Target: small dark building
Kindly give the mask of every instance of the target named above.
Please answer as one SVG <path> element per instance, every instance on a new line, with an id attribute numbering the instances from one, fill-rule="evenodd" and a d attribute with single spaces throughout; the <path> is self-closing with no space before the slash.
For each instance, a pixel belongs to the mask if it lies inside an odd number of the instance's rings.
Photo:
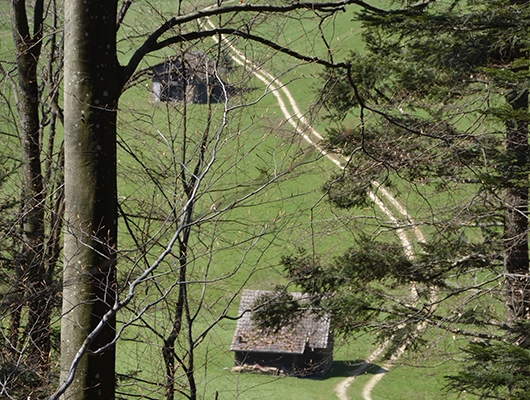
<path id="1" fill-rule="evenodd" d="M 252 310 L 258 297 L 271 292 L 255 290 L 243 290 L 238 313 L 243 316 L 238 320 L 230 350 L 235 352 L 235 363 L 234 370 L 301 376 L 316 375 L 322 375 L 326 373 L 332 364 L 333 338 L 330 328 L 330 315 L 321 316 L 308 310 L 297 320 L 295 326 L 283 327 L 276 332 L 262 330 L 256 327 L 252 319 Z M 289 293 L 296 299 L 302 298 L 302 293 Z"/>
<path id="2" fill-rule="evenodd" d="M 210 97 L 210 102 L 214 103 L 224 101 L 226 97 L 226 86 L 221 80 L 219 76 L 217 67 L 214 61 L 207 56 L 199 52 L 188 52 L 182 56 L 168 58 L 164 62 L 154 66 L 152 70 L 151 100 L 157 102 L 162 102 L 181 101 L 185 98 L 188 103 L 194 103 L 205 104 Z"/>

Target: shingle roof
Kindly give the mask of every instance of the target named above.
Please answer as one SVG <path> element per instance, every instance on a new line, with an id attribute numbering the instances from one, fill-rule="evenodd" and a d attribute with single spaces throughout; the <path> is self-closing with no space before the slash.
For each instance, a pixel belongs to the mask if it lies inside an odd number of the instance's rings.
<path id="1" fill-rule="evenodd" d="M 307 346 L 313 349 L 324 349 L 328 347 L 329 342 L 330 320 L 330 316 L 326 314 L 322 316 L 316 314 L 309 311 L 305 312 L 295 326 L 283 327 L 275 333 L 269 331 L 265 332 L 256 327 L 252 320 L 252 308 L 257 298 L 264 294 L 269 294 L 273 292 L 254 290 L 243 290 L 239 307 L 239 317 L 230 350 L 235 351 L 245 351 L 254 352 L 302 354 Z M 295 299 L 299 299 L 303 297 L 303 293 L 293 292 L 291 294 Z"/>
<path id="2" fill-rule="evenodd" d="M 163 62 L 153 66 L 152 70 L 155 78 L 161 77 L 168 73 L 172 72 L 178 74 L 182 74 L 185 66 L 188 75 L 198 75 L 204 78 L 207 75 L 214 75 L 217 67 L 216 63 L 208 56 L 198 51 L 190 51 L 192 52 L 187 52 L 183 55 L 170 57 Z"/>

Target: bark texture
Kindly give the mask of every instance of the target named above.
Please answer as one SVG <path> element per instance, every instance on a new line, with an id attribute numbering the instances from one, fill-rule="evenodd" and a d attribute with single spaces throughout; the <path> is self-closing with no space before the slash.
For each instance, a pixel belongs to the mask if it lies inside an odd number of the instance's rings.
<path id="1" fill-rule="evenodd" d="M 38 62 L 40 58 L 43 26 L 43 0 L 35 1 L 33 9 L 33 30 L 29 27 L 25 0 L 12 0 L 11 5 L 12 28 L 16 54 L 18 100 L 17 104 L 20 126 L 20 135 L 22 154 L 22 204 L 21 215 L 22 227 L 21 242 L 16 264 L 17 276 L 17 285 L 28 311 L 28 319 L 25 333 L 29 338 L 31 344 L 28 350 L 28 366 L 39 369 L 41 374 L 46 375 L 49 370 L 51 291 L 51 271 L 45 259 L 44 203 L 45 198 L 40 156 L 41 152 L 41 126 L 39 112 Z M 15 336 L 19 323 L 20 314 L 15 312 L 11 323 Z M 15 337 L 11 339 L 15 346 L 18 341 Z"/>
<path id="2" fill-rule="evenodd" d="M 116 109 L 120 90 L 119 67 L 116 55 L 116 36 L 117 0 L 67 0 L 65 4 L 64 108 L 65 146 L 65 223 L 64 250 L 65 260 L 63 280 L 63 313 L 61 331 L 61 382 L 66 381 L 75 368 L 75 374 L 71 384 L 63 395 L 63 399 L 113 399 L 115 390 L 115 349 L 112 343 L 115 333 L 115 317 L 109 318 L 104 325 L 100 323 L 106 314 L 114 305 L 116 298 L 117 192 L 116 185 Z M 90 343 L 87 351 L 80 358 L 77 352 L 86 342 Z M 98 334 L 92 335 L 97 327 Z"/>

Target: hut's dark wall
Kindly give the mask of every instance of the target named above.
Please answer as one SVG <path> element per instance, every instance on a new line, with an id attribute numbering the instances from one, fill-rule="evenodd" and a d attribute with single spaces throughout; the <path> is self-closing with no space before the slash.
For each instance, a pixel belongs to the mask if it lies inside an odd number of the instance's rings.
<path id="1" fill-rule="evenodd" d="M 299 361 L 296 370 L 294 371 L 296 375 L 322 375 L 326 373 L 331 366 L 333 358 L 331 349 L 317 349 L 313 351 L 306 349 L 303 355 L 299 357 Z"/>
<path id="2" fill-rule="evenodd" d="M 272 367 L 282 371 L 286 374 L 293 374 L 296 369 L 296 364 L 297 366 L 299 356 L 291 354 L 261 353 L 243 352 L 235 352 L 235 366 L 248 366 L 259 365 L 263 367 Z"/>
<path id="3" fill-rule="evenodd" d="M 306 376 L 307 375 L 321 375 L 327 372 L 331 366 L 332 362 L 332 352 L 329 348 L 315 351 L 308 349 L 302 355 L 296 354 L 263 353 L 243 352 L 235 352 L 235 366 L 247 366 L 251 367 L 255 365 L 259 365 L 263 367 L 272 367 L 282 371 L 288 375 Z"/>
<path id="4" fill-rule="evenodd" d="M 179 60 L 170 60 L 153 67 L 153 72 L 151 96 L 151 100 L 157 102 L 163 102 L 182 101 L 185 96 L 187 103 L 202 104 L 206 104 L 208 100 L 212 103 L 224 102 L 226 98 L 226 93 L 221 86 L 225 85 L 212 73 L 206 70 L 205 66 L 199 66 L 197 71 L 184 68 L 182 64 Z"/>
<path id="5" fill-rule="evenodd" d="M 224 101 L 225 97 L 224 93 L 221 88 L 219 84 L 213 84 L 207 85 L 203 82 L 195 78 L 193 83 L 189 85 L 188 96 L 188 102 L 196 104 L 206 104 L 208 101 L 208 96 L 211 103 L 218 103 Z"/>

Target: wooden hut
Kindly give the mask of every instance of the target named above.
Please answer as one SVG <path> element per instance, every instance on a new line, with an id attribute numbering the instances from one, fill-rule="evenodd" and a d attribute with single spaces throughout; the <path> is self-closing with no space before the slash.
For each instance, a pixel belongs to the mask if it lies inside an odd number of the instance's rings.
<path id="1" fill-rule="evenodd" d="M 277 331 L 263 330 L 258 328 L 252 319 L 253 310 L 256 305 L 256 300 L 264 294 L 270 294 L 271 292 L 255 290 L 244 290 L 241 297 L 239 308 L 239 318 L 230 348 L 235 354 L 235 363 L 234 370 L 301 376 L 316 375 L 322 375 L 326 373 L 332 364 L 333 338 L 330 328 L 330 315 L 321 315 L 307 310 L 293 325 L 283 326 Z M 304 294 L 298 293 L 290 293 L 294 299 L 302 299 Z"/>
<path id="2" fill-rule="evenodd" d="M 178 57 L 170 57 L 163 62 L 152 67 L 151 100 L 155 102 L 162 102 L 181 101 L 185 99 L 187 103 L 195 103 L 204 104 L 208 102 L 208 99 L 213 103 L 224 101 L 226 97 L 226 86 L 221 80 L 217 72 L 217 67 L 215 62 L 207 56 L 199 52 L 193 51 Z"/>

